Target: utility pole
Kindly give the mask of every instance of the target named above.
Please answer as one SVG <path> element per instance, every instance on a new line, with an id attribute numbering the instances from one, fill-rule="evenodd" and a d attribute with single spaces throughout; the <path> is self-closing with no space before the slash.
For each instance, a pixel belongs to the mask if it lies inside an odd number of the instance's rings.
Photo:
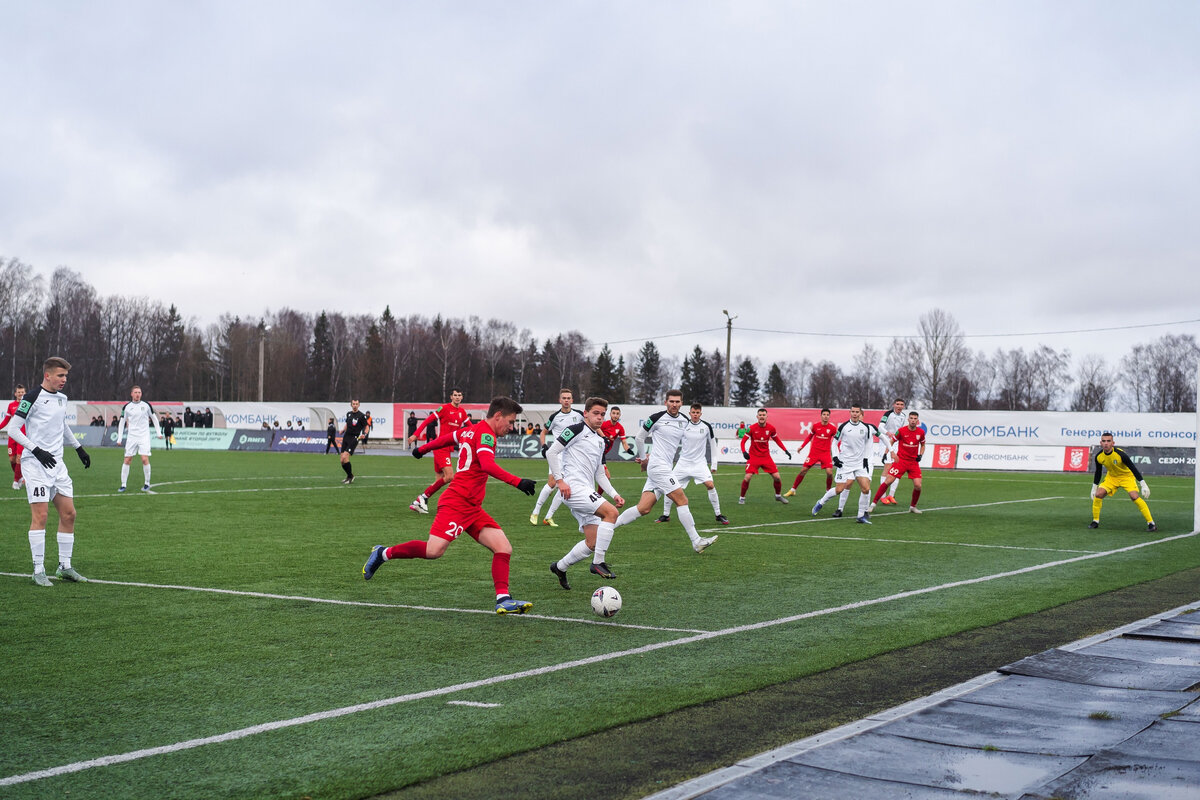
<path id="1" fill-rule="evenodd" d="M 724 390 L 724 406 L 729 407 L 730 403 L 731 381 L 731 345 L 732 323 L 736 316 L 730 316 L 728 309 L 721 312 L 727 317 L 727 336 L 726 359 L 725 381 Z"/>

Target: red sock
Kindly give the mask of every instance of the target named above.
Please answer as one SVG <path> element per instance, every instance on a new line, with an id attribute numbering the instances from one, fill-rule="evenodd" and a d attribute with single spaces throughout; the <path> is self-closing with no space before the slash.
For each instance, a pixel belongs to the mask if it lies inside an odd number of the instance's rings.
<path id="1" fill-rule="evenodd" d="M 912 494 L 911 502 L 911 506 L 914 507 L 917 505 L 919 498 L 921 494 L 921 490 L 917 488 L 914 488 Z"/>
<path id="2" fill-rule="evenodd" d="M 440 477 L 437 480 L 424 490 L 424 495 L 427 499 L 432 498 L 433 495 L 444 486 L 446 482 L 444 478 Z"/>
<path id="3" fill-rule="evenodd" d="M 385 558 L 389 560 L 397 558 L 405 559 L 418 558 L 426 558 L 427 542 L 419 540 L 413 540 L 387 548 L 384 552 Z"/>
<path id="4" fill-rule="evenodd" d="M 507 553 L 494 553 L 492 563 L 491 571 L 495 589 L 497 596 L 505 595 L 509 595 L 509 582 L 511 554 Z"/>
<path id="5" fill-rule="evenodd" d="M 22 474 L 21 463 L 20 458 L 12 464 L 14 475 L 14 481 L 19 483 L 22 479 Z"/>
<path id="6" fill-rule="evenodd" d="M 887 484 L 881 484 L 874 495 L 872 501 L 874 503 L 878 503 L 881 497 L 888 491 L 889 485 Z"/>
<path id="7" fill-rule="evenodd" d="M 780 478 L 774 478 L 773 482 L 775 494 L 778 495 L 781 493 L 782 483 Z"/>
<path id="8" fill-rule="evenodd" d="M 748 489 L 749 484 L 749 480 L 744 480 L 741 485 L 741 489 L 740 496 L 744 498 Z"/>
<path id="9" fill-rule="evenodd" d="M 793 489 L 797 489 L 805 477 L 805 473 L 801 473 L 796 476 L 793 485 Z"/>
<path id="10" fill-rule="evenodd" d="M 826 481 L 826 489 L 827 491 L 833 487 L 834 481 L 833 476 L 827 476 Z"/>

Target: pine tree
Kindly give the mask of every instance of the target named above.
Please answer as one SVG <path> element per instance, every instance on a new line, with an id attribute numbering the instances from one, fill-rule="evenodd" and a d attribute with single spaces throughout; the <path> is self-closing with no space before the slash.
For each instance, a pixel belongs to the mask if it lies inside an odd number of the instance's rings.
<path id="1" fill-rule="evenodd" d="M 691 354 L 684 359 L 681 370 L 680 388 L 683 393 L 684 402 L 688 404 L 698 402 L 705 406 L 712 406 L 714 399 L 710 379 L 710 372 L 707 358 L 698 344 Z"/>
<path id="2" fill-rule="evenodd" d="M 639 351 L 634 371 L 632 393 L 632 400 L 637 403 L 646 404 L 652 404 L 661 399 L 666 389 L 663 385 L 661 358 L 658 350 L 653 341 L 647 341 Z"/>
<path id="3" fill-rule="evenodd" d="M 731 405 L 742 407 L 753 407 L 759 404 L 760 383 L 757 371 L 751 360 L 747 357 L 737 368 L 731 395 Z"/>
<path id="4" fill-rule="evenodd" d="M 327 313 L 322 311 L 314 326 L 312 342 L 310 346 L 307 370 L 307 394 L 309 400 L 328 400 L 332 392 L 333 358 L 332 337 Z"/>
<path id="5" fill-rule="evenodd" d="M 789 406 L 786 383 L 778 363 L 772 363 L 763 391 L 765 398 L 765 405 L 779 407 Z"/>
<path id="6" fill-rule="evenodd" d="M 619 402 L 615 399 L 619 389 L 619 377 L 613 364 L 611 351 L 606 343 L 598 355 L 591 373 L 589 388 L 590 394 L 608 399 L 612 403 Z"/>

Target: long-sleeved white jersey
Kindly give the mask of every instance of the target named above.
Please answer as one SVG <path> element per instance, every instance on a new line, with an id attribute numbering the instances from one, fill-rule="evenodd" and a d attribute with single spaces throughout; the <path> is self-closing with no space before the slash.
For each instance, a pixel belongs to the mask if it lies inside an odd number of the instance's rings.
<path id="1" fill-rule="evenodd" d="M 676 453 L 682 443 L 685 427 L 691 424 L 689 418 L 682 413 L 672 416 L 665 409 L 651 415 L 639 428 L 635 441 L 637 458 L 641 458 L 645 452 L 645 446 L 648 436 L 654 444 L 651 449 L 647 468 L 671 469 Z"/>
<path id="2" fill-rule="evenodd" d="M 583 421 L 562 430 L 548 449 L 546 455 L 551 474 L 558 480 L 565 481 L 573 493 L 591 493 L 598 484 L 609 496 L 615 496 L 617 492 L 604 471 L 604 456 L 608 442 L 598 432 L 591 430 Z"/>
<path id="3" fill-rule="evenodd" d="M 834 438 L 837 449 L 835 453 L 846 466 L 857 466 L 860 461 L 863 468 L 869 468 L 873 447 L 873 439 L 879 435 L 878 429 L 871 423 L 847 421 L 838 426 L 838 431 Z"/>
<path id="4" fill-rule="evenodd" d="M 123 441 L 126 429 L 131 440 L 148 438 L 151 423 L 154 427 L 156 436 L 162 435 L 158 420 L 150 404 L 144 401 L 130 401 L 123 407 L 118 426 L 117 442 Z"/>

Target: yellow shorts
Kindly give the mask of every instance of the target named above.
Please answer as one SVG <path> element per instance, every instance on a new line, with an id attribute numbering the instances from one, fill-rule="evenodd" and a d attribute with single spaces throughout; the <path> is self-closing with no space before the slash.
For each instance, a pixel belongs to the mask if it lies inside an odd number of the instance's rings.
<path id="1" fill-rule="evenodd" d="M 1136 480 L 1131 476 L 1121 479 L 1117 479 L 1110 475 L 1106 475 L 1105 479 L 1099 486 L 1105 490 L 1107 494 L 1112 495 L 1119 489 L 1123 490 L 1128 493 L 1136 493 L 1141 491 Z"/>

